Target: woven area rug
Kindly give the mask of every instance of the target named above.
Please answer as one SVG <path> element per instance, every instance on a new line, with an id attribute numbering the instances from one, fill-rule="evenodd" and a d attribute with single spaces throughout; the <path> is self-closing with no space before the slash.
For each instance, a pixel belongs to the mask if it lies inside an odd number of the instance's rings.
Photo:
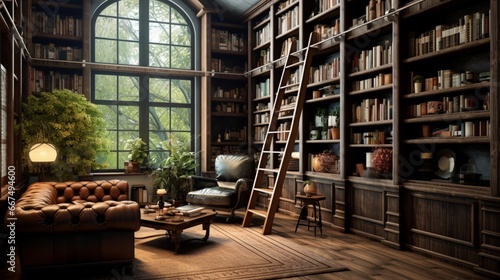
<path id="1" fill-rule="evenodd" d="M 275 279 L 348 270 L 346 268 L 320 257 L 306 248 L 277 235 L 262 235 L 260 227 L 243 228 L 237 224 L 218 224 L 212 224 L 210 231 L 210 236 L 207 242 L 199 240 L 185 241 L 181 246 L 179 254 L 174 254 L 174 247 L 163 234 L 162 231 L 142 227 L 140 231 L 136 232 L 136 260 L 134 266 L 134 279 Z M 205 232 L 199 226 L 183 231 L 183 240 L 203 237 Z"/>

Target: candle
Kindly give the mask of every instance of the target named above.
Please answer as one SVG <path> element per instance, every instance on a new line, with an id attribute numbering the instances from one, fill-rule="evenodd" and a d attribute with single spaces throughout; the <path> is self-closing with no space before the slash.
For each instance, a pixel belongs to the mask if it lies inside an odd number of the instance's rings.
<path id="1" fill-rule="evenodd" d="M 373 153 L 369 152 L 367 152 L 366 155 L 366 166 L 367 168 L 371 168 L 372 166 L 372 159 Z"/>
<path id="2" fill-rule="evenodd" d="M 167 193 L 165 189 L 158 189 L 157 191 L 157 195 L 165 195 Z"/>

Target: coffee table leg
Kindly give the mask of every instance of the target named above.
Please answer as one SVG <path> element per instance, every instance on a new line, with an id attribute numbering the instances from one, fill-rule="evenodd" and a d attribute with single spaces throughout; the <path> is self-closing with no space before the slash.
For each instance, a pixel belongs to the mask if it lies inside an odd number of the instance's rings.
<path id="1" fill-rule="evenodd" d="M 205 229 L 206 233 L 203 239 L 201 240 L 207 241 L 209 237 L 210 231 L 210 223 L 204 223 L 203 225 L 203 229 L 204 231 Z"/>
<path id="2" fill-rule="evenodd" d="M 182 231 L 171 231 L 170 238 L 171 238 L 171 242 L 173 242 L 175 246 L 175 253 L 177 254 L 179 252 L 181 243 L 181 235 Z"/>

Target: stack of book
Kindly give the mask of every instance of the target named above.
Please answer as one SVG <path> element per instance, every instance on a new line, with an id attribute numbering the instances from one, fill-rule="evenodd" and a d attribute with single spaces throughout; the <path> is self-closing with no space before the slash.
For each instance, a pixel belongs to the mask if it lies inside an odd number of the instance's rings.
<path id="1" fill-rule="evenodd" d="M 193 217 L 198 216 L 202 214 L 202 210 L 204 210 L 204 207 L 202 206 L 191 205 L 189 204 L 190 205 L 185 205 L 177 207 L 176 208 L 179 212 L 183 214 L 183 216 L 188 217 Z"/>

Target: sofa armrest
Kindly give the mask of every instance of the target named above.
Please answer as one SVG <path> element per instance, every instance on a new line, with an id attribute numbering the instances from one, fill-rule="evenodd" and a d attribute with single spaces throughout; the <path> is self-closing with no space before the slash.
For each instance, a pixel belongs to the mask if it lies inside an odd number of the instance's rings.
<path id="1" fill-rule="evenodd" d="M 218 186 L 217 180 L 213 178 L 205 177 L 196 175 L 192 175 L 188 177 L 189 191 L 198 190 L 210 187 Z"/>

